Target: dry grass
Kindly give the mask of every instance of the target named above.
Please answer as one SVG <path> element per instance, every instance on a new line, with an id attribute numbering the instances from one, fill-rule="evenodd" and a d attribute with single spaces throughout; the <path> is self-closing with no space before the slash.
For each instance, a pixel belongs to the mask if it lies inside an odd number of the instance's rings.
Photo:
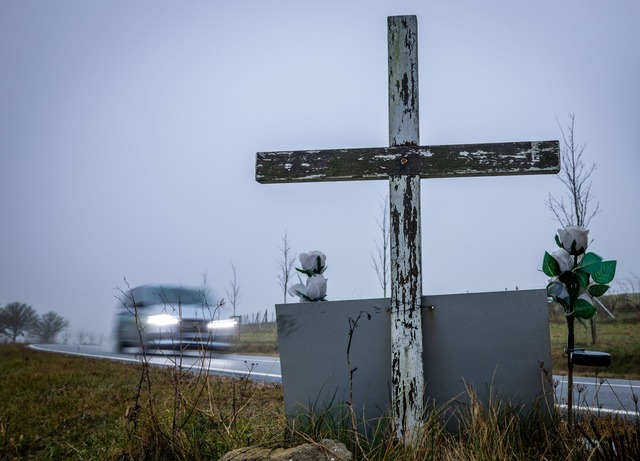
<path id="1" fill-rule="evenodd" d="M 414 444 L 396 443 L 391 425 L 382 420 L 366 435 L 352 431 L 352 418 L 344 406 L 326 410 L 315 408 L 291 422 L 284 416 L 281 386 L 242 379 L 217 377 L 180 371 L 38 352 L 16 345 L 2 345 L 0 352 L 0 459 L 188 460 L 215 459 L 232 449 L 249 445 L 286 446 L 327 437 L 343 441 L 352 451 L 356 460 L 610 460 L 640 459 L 639 422 L 588 415 L 580 420 L 583 426 L 570 429 L 562 417 L 554 411 L 546 416 L 535 412 L 527 417 L 503 402 L 493 402 L 487 407 L 472 405 L 467 413 L 460 416 L 459 430 L 451 432 L 445 429 L 443 412 L 432 408 Z M 599 350 L 610 350 L 616 363 L 621 356 L 637 361 L 638 319 L 633 316 L 621 322 L 601 322 Z M 276 329 L 272 324 L 244 332 L 244 350 L 251 353 L 250 343 L 259 337 L 264 351 L 274 351 Z M 563 323 L 553 323 L 552 328 L 552 348 L 561 350 L 566 330 Z M 638 377 L 638 365 L 634 370 L 618 369 L 628 377 Z M 590 337 L 584 330 L 578 340 L 578 345 Z"/>
<path id="2" fill-rule="evenodd" d="M 251 381 L 187 373 L 171 369 L 156 368 L 32 351 L 20 345 L 1 345 L 0 353 L 0 459 L 155 459 L 215 459 L 228 450 L 249 444 L 266 444 L 282 439 L 286 423 L 283 411 L 281 386 Z"/>
<path id="3" fill-rule="evenodd" d="M 612 355 L 612 365 L 605 370 L 607 378 L 632 379 L 636 380 L 640 379 L 640 324 L 640 318 L 634 314 L 620 314 L 617 320 L 609 320 L 600 316 L 597 321 L 598 341 L 596 345 L 592 345 L 590 328 L 588 323 L 584 325 L 576 324 L 575 329 L 575 346 L 590 350 L 605 351 Z M 567 342 L 567 329 L 566 322 L 559 318 L 551 322 L 550 326 L 553 369 L 554 374 L 567 374 L 567 368 L 566 359 L 562 357 L 563 349 Z M 593 375 L 594 370 L 589 368 L 576 366 L 573 371 L 577 375 Z"/>

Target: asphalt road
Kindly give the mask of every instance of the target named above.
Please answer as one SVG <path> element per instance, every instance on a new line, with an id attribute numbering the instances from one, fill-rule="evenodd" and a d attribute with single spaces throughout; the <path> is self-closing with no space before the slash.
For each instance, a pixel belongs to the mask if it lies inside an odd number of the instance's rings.
<path id="1" fill-rule="evenodd" d="M 194 371 L 204 371 L 212 374 L 242 377 L 247 377 L 254 380 L 281 383 L 280 364 L 279 358 L 264 356 L 251 356 L 224 354 L 213 352 L 200 353 L 196 351 L 187 351 L 180 356 L 174 355 L 169 353 L 159 352 L 145 356 L 149 363 L 156 366 L 173 367 L 179 366 L 185 369 L 190 369 Z M 32 349 L 87 357 L 107 359 L 133 363 L 140 363 L 142 357 L 135 348 L 130 349 L 130 353 L 117 353 L 101 346 L 67 345 L 54 344 L 50 345 L 30 345 Z"/>
<path id="2" fill-rule="evenodd" d="M 621 380 L 598 377 L 574 377 L 574 408 L 578 411 L 588 411 L 598 414 L 612 414 L 640 419 L 640 401 L 640 381 Z M 567 395 L 567 376 L 554 376 L 556 400 L 560 409 L 566 409 Z"/>
<path id="3" fill-rule="evenodd" d="M 282 382 L 279 357 L 234 355 L 209 352 L 203 354 L 196 352 L 188 352 L 180 356 L 171 355 L 167 353 L 159 352 L 145 356 L 150 363 L 157 366 L 174 367 L 179 366 L 196 371 L 205 371 L 212 374 L 242 377 L 247 377 L 254 380 L 278 383 Z M 639 409 L 640 389 L 640 381 L 635 381 L 611 379 L 595 377 L 574 377 L 574 411 L 587 411 L 604 414 L 613 413 L 628 417 L 640 419 Z M 96 358 L 138 363 L 143 359 L 134 348 L 128 353 L 117 353 L 100 346 L 55 345 L 31 345 L 32 349 Z M 554 386 L 559 409 L 566 409 L 567 393 L 567 376 L 554 376 Z"/>

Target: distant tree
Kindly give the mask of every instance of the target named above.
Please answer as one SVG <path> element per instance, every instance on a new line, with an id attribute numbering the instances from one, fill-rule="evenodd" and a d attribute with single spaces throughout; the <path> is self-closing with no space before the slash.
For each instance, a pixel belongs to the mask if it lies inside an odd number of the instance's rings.
<path id="1" fill-rule="evenodd" d="M 90 344 L 90 338 L 89 334 L 85 329 L 81 327 L 76 333 L 76 338 L 77 344 L 81 345 Z"/>
<path id="2" fill-rule="evenodd" d="M 573 225 L 588 228 L 591 221 L 600 211 L 599 202 L 594 203 L 595 197 L 591 190 L 592 184 L 591 177 L 596 168 L 596 164 L 586 165 L 583 158 L 583 154 L 586 146 L 577 144 L 574 137 L 575 114 L 569 114 L 570 122 L 566 134 L 558 121 L 563 140 L 563 145 L 561 149 L 561 156 L 562 170 L 557 176 L 564 186 L 566 195 L 559 199 L 550 194 L 546 204 L 561 226 L 565 227 Z M 592 344 L 597 343 L 597 329 L 595 317 L 590 318 Z"/>
<path id="3" fill-rule="evenodd" d="M 375 254 L 371 253 L 372 263 L 372 268 L 374 269 L 379 280 L 380 285 L 383 290 L 383 295 L 386 299 L 387 293 L 387 288 L 389 281 L 390 268 L 389 251 L 389 245 L 390 241 L 389 232 L 389 199 L 387 195 L 381 205 L 381 215 L 380 220 L 376 220 L 380 233 L 380 240 L 375 240 L 376 250 Z"/>
<path id="4" fill-rule="evenodd" d="M 68 329 L 64 329 L 62 333 L 62 344 L 67 344 L 70 342 L 71 338 L 71 333 Z"/>
<path id="5" fill-rule="evenodd" d="M 7 304 L 4 308 L 0 309 L 0 332 L 10 338 L 15 343 L 18 337 L 30 331 L 38 321 L 38 315 L 32 307 L 23 303 L 15 302 Z"/>
<path id="6" fill-rule="evenodd" d="M 239 303 L 240 299 L 240 286 L 237 281 L 237 273 L 235 265 L 232 262 L 231 266 L 232 270 L 232 278 L 229 283 L 230 283 L 230 287 L 226 290 L 227 298 L 233 309 L 233 316 L 236 317 L 236 307 Z"/>
<path id="7" fill-rule="evenodd" d="M 285 304 L 287 302 L 288 286 L 294 272 L 295 254 L 291 249 L 289 245 L 288 235 L 286 230 L 283 239 L 283 245 L 280 249 L 282 256 L 278 264 L 279 270 L 277 277 L 281 288 L 283 291 L 283 300 Z"/>
<path id="8" fill-rule="evenodd" d="M 58 334 L 67 328 L 69 325 L 68 321 L 58 314 L 52 311 L 50 311 L 42 315 L 35 324 L 31 330 L 31 332 L 40 343 L 54 343 Z"/>

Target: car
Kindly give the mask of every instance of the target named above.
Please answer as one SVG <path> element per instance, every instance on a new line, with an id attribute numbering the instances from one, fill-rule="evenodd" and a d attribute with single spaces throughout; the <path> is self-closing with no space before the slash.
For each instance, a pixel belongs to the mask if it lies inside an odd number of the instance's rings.
<path id="1" fill-rule="evenodd" d="M 117 309 L 116 330 L 116 346 L 118 351 L 122 352 L 131 347 L 145 351 L 153 349 L 168 349 L 182 351 L 188 349 L 225 349 L 231 346 L 237 333 L 237 320 L 233 318 L 221 319 L 218 305 L 212 303 L 201 289 L 170 285 L 143 285 L 125 292 Z"/>

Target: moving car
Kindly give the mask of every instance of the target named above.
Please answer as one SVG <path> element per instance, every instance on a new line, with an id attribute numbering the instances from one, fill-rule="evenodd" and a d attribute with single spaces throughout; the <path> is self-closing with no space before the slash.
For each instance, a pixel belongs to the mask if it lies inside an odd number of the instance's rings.
<path id="1" fill-rule="evenodd" d="M 132 289 L 124 294 L 117 312 L 116 329 L 116 344 L 119 352 L 128 347 L 147 349 L 172 349 L 176 350 L 195 349 L 224 349 L 230 347 L 237 332 L 237 321 L 233 319 L 220 319 L 218 305 L 211 304 L 205 293 L 200 289 L 166 285 L 144 285 Z"/>

